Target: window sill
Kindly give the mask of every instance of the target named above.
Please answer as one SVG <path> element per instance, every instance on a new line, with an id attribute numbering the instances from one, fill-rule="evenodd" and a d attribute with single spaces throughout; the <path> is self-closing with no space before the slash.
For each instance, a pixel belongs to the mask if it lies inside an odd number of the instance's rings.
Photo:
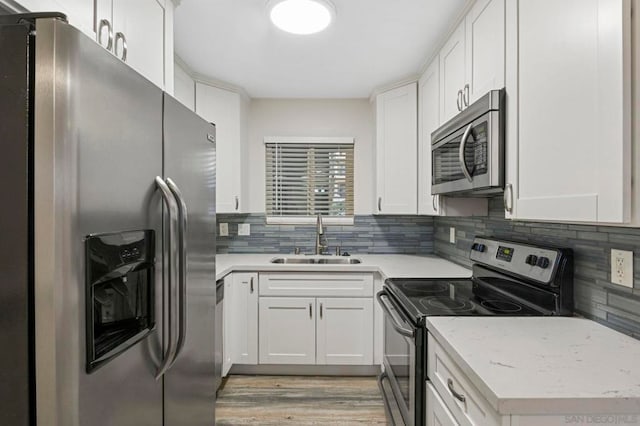
<path id="1" fill-rule="evenodd" d="M 317 216 L 291 216 L 287 217 L 275 216 L 266 216 L 266 224 L 289 225 L 315 225 L 317 222 Z M 323 225 L 354 225 L 354 217 L 321 216 Z"/>

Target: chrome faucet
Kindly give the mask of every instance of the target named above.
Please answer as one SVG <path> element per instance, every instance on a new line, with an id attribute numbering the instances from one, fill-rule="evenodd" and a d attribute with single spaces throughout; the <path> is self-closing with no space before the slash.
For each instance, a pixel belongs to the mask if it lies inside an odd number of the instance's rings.
<path id="1" fill-rule="evenodd" d="M 323 228 L 321 214 L 317 215 L 316 237 L 315 254 L 318 255 L 322 255 L 327 247 L 327 245 L 322 243 L 322 239 L 324 235 L 324 230 Z"/>

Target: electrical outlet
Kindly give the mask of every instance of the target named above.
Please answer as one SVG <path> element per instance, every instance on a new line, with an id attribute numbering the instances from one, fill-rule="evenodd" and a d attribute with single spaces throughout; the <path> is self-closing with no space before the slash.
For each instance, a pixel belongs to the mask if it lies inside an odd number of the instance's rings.
<path id="1" fill-rule="evenodd" d="M 610 261 L 611 267 L 611 279 L 612 283 L 628 287 L 633 289 L 633 252 L 631 251 L 612 249 Z"/>
<path id="2" fill-rule="evenodd" d="M 449 237 L 450 243 L 455 244 L 456 240 L 456 238 L 455 227 L 450 227 L 450 239 Z"/>
<path id="3" fill-rule="evenodd" d="M 250 224 L 239 224 L 238 227 L 238 235 L 241 236 L 249 236 L 250 234 Z"/>
<path id="4" fill-rule="evenodd" d="M 219 236 L 220 236 L 224 237 L 229 235 L 229 232 L 228 223 L 220 223 L 219 226 Z"/>

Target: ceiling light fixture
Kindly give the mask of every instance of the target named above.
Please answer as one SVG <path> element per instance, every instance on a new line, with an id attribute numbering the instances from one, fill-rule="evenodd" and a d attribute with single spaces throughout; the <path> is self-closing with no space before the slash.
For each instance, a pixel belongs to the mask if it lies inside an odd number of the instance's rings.
<path id="1" fill-rule="evenodd" d="M 271 20 L 275 26 L 284 31 L 295 34 L 304 35 L 316 33 L 326 29 L 335 17 L 335 8 L 328 0 L 270 0 L 267 5 Z"/>

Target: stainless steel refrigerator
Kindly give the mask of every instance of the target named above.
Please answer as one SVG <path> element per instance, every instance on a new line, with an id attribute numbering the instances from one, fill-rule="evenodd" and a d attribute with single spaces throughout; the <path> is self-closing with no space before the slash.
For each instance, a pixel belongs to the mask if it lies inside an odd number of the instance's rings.
<path id="1" fill-rule="evenodd" d="M 0 217 L 0 423 L 11 425 L 155 425 L 213 425 L 215 421 L 214 329 L 216 297 L 215 274 L 215 127 L 197 116 L 56 15 L 41 17 L 0 16 L 0 179 L 2 183 Z"/>

